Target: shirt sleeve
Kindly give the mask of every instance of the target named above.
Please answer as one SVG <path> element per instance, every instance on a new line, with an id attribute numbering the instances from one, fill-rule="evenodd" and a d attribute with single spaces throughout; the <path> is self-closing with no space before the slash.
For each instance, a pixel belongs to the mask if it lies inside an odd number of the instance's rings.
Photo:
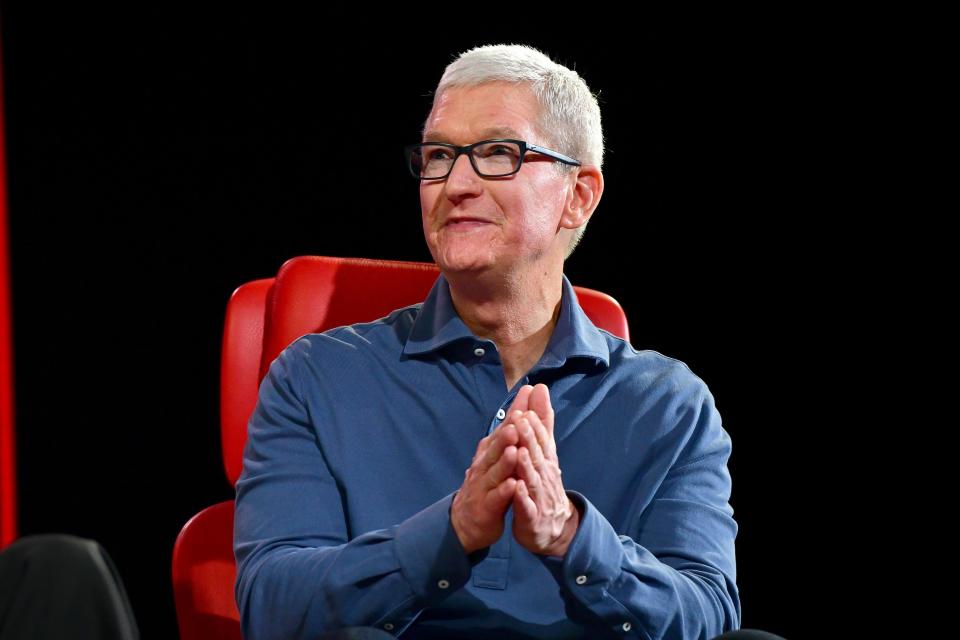
<path id="1" fill-rule="evenodd" d="M 619 534 L 604 515 L 582 494 L 573 490 L 566 493 L 582 513 L 580 524 L 564 558 L 541 558 L 559 583 L 572 617 L 581 617 L 584 624 L 600 624 L 617 636 L 640 638 L 644 640 L 710 638 L 740 626 L 740 601 L 735 579 L 735 538 L 738 529 L 729 500 L 732 485 L 726 463 L 731 453 L 731 440 L 723 428 L 710 391 L 698 377 L 693 383 L 682 387 L 680 419 L 673 432 L 677 446 L 663 455 L 676 456 L 652 501 L 642 512 L 631 536 Z"/>
<path id="2" fill-rule="evenodd" d="M 293 344 L 274 361 L 261 385 L 257 405 L 249 423 L 243 470 L 237 485 L 234 536 L 237 576 L 235 591 L 244 637 L 255 640 L 312 638 L 324 631 L 349 626 L 376 626 L 396 635 L 401 633 L 425 607 L 437 604 L 466 583 L 476 559 L 467 555 L 452 527 L 449 514 L 453 493 L 395 525 L 347 539 L 347 525 L 339 487 L 325 460 L 298 387 L 296 351 Z"/>

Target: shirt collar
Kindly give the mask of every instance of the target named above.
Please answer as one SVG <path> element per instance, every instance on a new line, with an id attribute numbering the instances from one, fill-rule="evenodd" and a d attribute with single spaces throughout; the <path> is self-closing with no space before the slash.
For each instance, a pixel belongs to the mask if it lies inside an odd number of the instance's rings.
<path id="1" fill-rule="evenodd" d="M 609 367 L 609 349 L 606 340 L 579 305 L 572 285 L 567 277 L 563 274 L 561 307 L 558 320 L 544 353 L 535 368 L 539 369 L 560 367 L 570 358 L 588 358 Z M 460 318 L 453 304 L 448 282 L 442 272 L 421 307 L 403 349 L 406 356 L 430 353 L 458 340 L 480 341 Z"/>

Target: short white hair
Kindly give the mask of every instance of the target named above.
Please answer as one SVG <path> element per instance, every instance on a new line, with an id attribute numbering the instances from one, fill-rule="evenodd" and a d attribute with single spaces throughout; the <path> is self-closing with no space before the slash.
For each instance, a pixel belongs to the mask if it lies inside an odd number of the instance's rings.
<path id="1" fill-rule="evenodd" d="M 602 168 L 604 145 L 599 104 L 595 96 L 578 73 L 553 61 L 540 51 L 527 45 L 482 45 L 462 53 L 447 66 L 434 94 L 434 103 L 446 89 L 456 87 L 471 87 L 497 81 L 528 84 L 540 105 L 540 116 L 536 126 L 538 133 L 544 137 L 543 145 L 586 164 Z M 576 231 L 567 249 L 565 257 L 569 257 L 582 238 L 587 226 L 585 222 Z M 564 173 L 574 170 L 572 166 L 557 162 L 555 166 Z"/>

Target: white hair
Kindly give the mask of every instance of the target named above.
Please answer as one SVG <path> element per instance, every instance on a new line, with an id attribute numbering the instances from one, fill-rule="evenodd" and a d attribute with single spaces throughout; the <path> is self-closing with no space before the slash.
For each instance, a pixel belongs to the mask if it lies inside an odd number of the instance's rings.
<path id="1" fill-rule="evenodd" d="M 604 145 L 599 104 L 596 98 L 580 75 L 568 68 L 553 61 L 541 51 L 525 45 L 486 45 L 463 52 L 447 66 L 434 94 L 434 102 L 449 87 L 470 87 L 497 81 L 529 84 L 540 106 L 540 117 L 534 128 L 547 139 L 541 144 L 586 164 L 602 168 Z M 565 257 L 569 257 L 582 238 L 587 226 L 585 222 L 576 231 L 567 249 Z M 574 170 L 573 166 L 557 162 L 555 166 L 564 173 Z"/>

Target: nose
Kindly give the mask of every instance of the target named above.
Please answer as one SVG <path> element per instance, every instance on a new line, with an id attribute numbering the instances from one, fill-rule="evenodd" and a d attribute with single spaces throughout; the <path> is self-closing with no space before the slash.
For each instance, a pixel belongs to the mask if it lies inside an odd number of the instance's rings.
<path id="1" fill-rule="evenodd" d="M 457 200 L 479 194 L 482 188 L 482 178 L 474 170 L 468 156 L 464 153 L 457 157 L 445 182 L 445 194 L 452 200 Z"/>

